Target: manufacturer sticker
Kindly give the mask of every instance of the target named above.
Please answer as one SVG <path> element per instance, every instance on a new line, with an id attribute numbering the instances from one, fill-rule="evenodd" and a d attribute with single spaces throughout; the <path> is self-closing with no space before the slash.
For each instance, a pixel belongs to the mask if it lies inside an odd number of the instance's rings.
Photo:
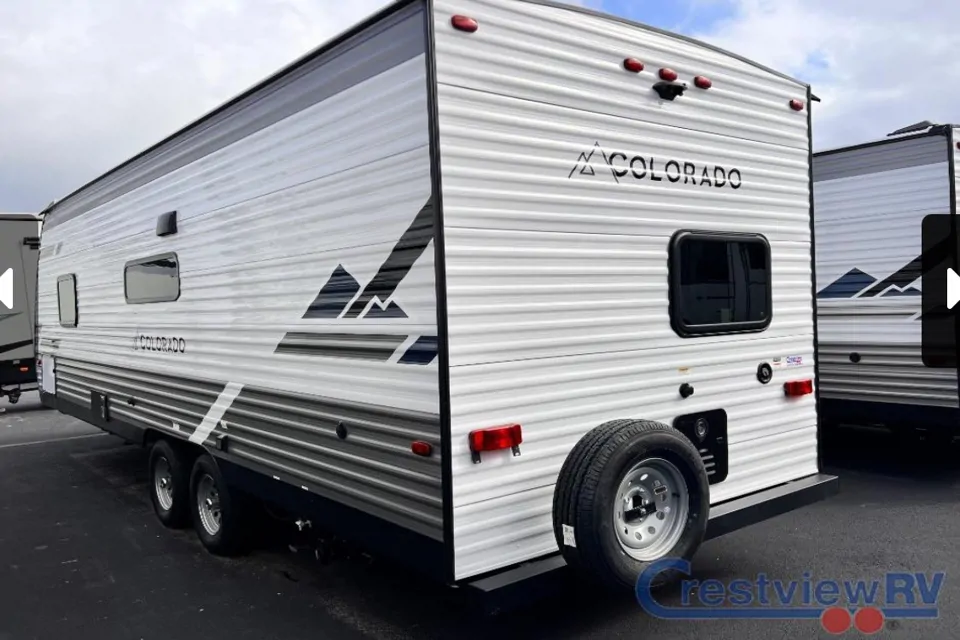
<path id="1" fill-rule="evenodd" d="M 565 546 L 576 547 L 574 527 L 564 524 L 562 526 L 563 540 Z"/>
<path id="2" fill-rule="evenodd" d="M 772 366 L 775 368 L 779 368 L 783 366 L 783 358 L 781 357 L 776 357 L 772 359 Z"/>
<path id="3" fill-rule="evenodd" d="M 803 356 L 788 356 L 786 359 L 786 367 L 795 367 L 802 366 L 804 363 Z"/>

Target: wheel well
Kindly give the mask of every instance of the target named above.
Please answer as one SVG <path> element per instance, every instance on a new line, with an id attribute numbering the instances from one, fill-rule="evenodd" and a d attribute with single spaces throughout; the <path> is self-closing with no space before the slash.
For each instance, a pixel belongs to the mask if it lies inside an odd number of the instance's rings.
<path id="1" fill-rule="evenodd" d="M 147 429 L 143 439 L 143 446 L 148 449 L 154 445 L 158 441 L 163 440 L 167 442 L 185 456 L 192 462 L 197 457 L 205 452 L 203 447 L 182 439 L 169 436 L 169 435 L 154 429 Z"/>

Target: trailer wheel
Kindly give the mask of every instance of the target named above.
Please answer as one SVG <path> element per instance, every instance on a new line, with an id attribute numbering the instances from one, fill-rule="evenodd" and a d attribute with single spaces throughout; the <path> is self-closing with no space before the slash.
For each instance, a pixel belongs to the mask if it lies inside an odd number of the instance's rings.
<path id="1" fill-rule="evenodd" d="M 191 508 L 194 527 L 202 543 L 207 550 L 216 555 L 229 556 L 239 554 L 243 549 L 242 497 L 236 492 L 231 492 L 213 459 L 208 455 L 202 455 L 196 459 L 191 474 L 190 483 Z"/>
<path id="2" fill-rule="evenodd" d="M 152 446 L 149 457 L 149 475 L 151 482 L 151 499 L 156 514 L 161 523 L 170 528 L 181 528 L 186 525 L 189 519 L 189 460 L 165 440 L 159 440 Z"/>
<path id="3" fill-rule="evenodd" d="M 553 515 L 555 538 L 568 565 L 610 587 L 634 589 L 640 573 L 655 560 L 668 557 L 690 559 L 704 540 L 709 512 L 709 481 L 699 452 L 685 436 L 664 424 L 637 420 L 618 420 L 601 425 L 583 437 L 568 456 L 561 470 L 555 490 Z M 654 583 L 657 587 L 677 576 L 662 573 Z"/>

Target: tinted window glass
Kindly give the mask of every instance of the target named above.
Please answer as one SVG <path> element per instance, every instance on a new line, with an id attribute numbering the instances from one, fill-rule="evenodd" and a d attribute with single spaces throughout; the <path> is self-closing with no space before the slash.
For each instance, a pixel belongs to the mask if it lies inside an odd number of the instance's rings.
<path id="1" fill-rule="evenodd" d="M 747 236 L 701 233 L 685 233 L 675 241 L 672 252 L 672 310 L 675 329 L 682 334 L 723 333 L 763 330 L 770 322 L 770 265 L 769 246 L 761 236 Z"/>
<path id="2" fill-rule="evenodd" d="M 148 303 L 174 301 L 178 299 L 180 294 L 180 282 L 178 261 L 176 254 L 166 254 L 128 263 L 125 268 L 125 296 L 128 303 Z"/>
<path id="3" fill-rule="evenodd" d="M 74 274 L 59 277 L 57 282 L 58 288 L 58 296 L 59 320 L 61 325 L 67 327 L 73 327 L 77 326 L 77 312 L 76 279 Z"/>

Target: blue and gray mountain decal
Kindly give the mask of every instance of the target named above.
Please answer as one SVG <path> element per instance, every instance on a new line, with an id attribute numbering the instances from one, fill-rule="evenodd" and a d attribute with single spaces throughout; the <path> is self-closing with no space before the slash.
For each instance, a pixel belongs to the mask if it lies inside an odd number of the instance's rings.
<path id="1" fill-rule="evenodd" d="M 838 299 L 860 297 L 892 297 L 915 296 L 921 295 L 921 291 L 912 285 L 920 276 L 920 265 L 916 264 L 916 271 L 913 271 L 914 261 L 908 267 L 897 272 L 884 280 L 880 280 L 857 268 L 852 269 L 818 292 L 818 299 Z"/>

